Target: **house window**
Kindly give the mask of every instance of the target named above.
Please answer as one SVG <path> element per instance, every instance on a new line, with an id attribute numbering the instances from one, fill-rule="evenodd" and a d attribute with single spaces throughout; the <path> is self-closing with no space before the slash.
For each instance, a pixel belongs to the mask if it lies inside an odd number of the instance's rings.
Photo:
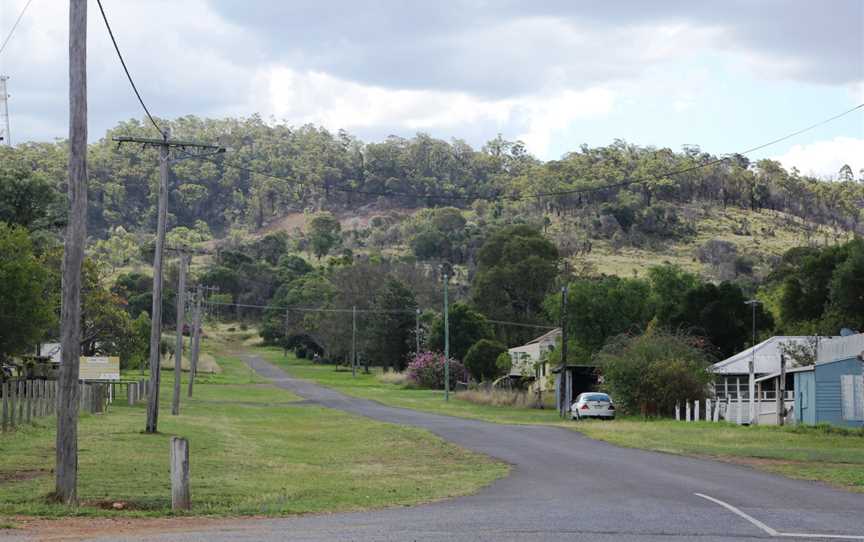
<path id="1" fill-rule="evenodd" d="M 864 376 L 860 375 L 841 375 L 841 407 L 843 420 L 850 421 L 864 421 Z"/>

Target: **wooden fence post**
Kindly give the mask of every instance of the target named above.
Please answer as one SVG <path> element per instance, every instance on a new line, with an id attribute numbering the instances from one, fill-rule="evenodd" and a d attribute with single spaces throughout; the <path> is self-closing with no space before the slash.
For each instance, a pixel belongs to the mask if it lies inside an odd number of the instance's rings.
<path id="1" fill-rule="evenodd" d="M 132 383 L 128 383 L 126 387 L 127 397 L 127 402 L 128 406 L 134 406 L 135 402 L 135 397 L 134 395 L 136 386 Z"/>
<path id="2" fill-rule="evenodd" d="M 680 421 L 680 407 L 679 403 L 676 402 L 675 407 L 675 417 L 676 421 Z"/>
<path id="3" fill-rule="evenodd" d="M 10 387 L 10 407 L 11 414 L 10 419 L 11 423 L 11 427 L 14 427 L 21 424 L 17 421 L 18 413 L 18 406 L 19 402 L 18 391 L 19 381 L 15 379 Z"/>
<path id="4" fill-rule="evenodd" d="M 690 423 L 691 419 L 691 408 L 689 400 L 685 402 L 685 421 Z"/>
<path id="5" fill-rule="evenodd" d="M 743 424 L 744 416 L 743 407 L 743 403 L 742 399 L 739 394 L 737 401 L 737 422 L 739 425 Z"/>
<path id="6" fill-rule="evenodd" d="M 712 420 L 714 423 L 719 422 L 720 410 L 721 410 L 722 402 L 719 400 L 717 400 Z"/>
<path id="7" fill-rule="evenodd" d="M 707 421 L 711 421 L 712 417 L 712 409 L 713 403 L 710 399 L 706 399 L 705 404 L 705 420 Z"/>
<path id="8" fill-rule="evenodd" d="M 30 425 L 32 418 L 32 414 L 33 403 L 32 399 L 33 389 L 33 380 L 26 380 L 24 383 L 25 391 L 26 409 L 26 423 Z"/>
<path id="9" fill-rule="evenodd" d="M 2 393 L 3 397 L 2 404 L 2 429 L 5 433 L 8 427 L 9 411 L 9 382 L 2 382 Z"/>
<path id="10" fill-rule="evenodd" d="M 701 417 L 700 416 L 700 401 L 695 399 L 694 404 L 694 421 L 700 421 Z"/>
<path id="11" fill-rule="evenodd" d="M 180 437 L 171 437 L 170 443 L 171 447 L 170 453 L 171 475 L 172 507 L 174 511 L 191 509 L 191 498 L 189 484 L 189 448 L 187 439 Z"/>

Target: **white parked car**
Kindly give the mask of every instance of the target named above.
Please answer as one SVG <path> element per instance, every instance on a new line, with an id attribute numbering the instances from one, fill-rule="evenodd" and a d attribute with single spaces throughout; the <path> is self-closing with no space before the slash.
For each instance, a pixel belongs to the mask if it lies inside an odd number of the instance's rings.
<path id="1" fill-rule="evenodd" d="M 572 419 L 577 420 L 588 418 L 615 419 L 615 407 L 610 396 L 604 393 L 592 392 L 579 394 L 571 407 L 571 415 Z"/>

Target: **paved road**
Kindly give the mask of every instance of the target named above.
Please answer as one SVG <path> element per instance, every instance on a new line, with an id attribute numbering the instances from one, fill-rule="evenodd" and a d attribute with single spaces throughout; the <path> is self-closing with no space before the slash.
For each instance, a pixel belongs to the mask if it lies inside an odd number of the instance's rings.
<path id="1" fill-rule="evenodd" d="M 153 535 L 127 540 L 194 540 L 401 541 L 573 541 L 762 540 L 792 533 L 833 535 L 837 538 L 864 540 L 864 495 L 843 492 L 814 483 L 796 481 L 729 464 L 611 446 L 562 428 L 501 425 L 387 407 L 372 401 L 358 399 L 291 377 L 258 357 L 250 356 L 246 360 L 257 372 L 310 401 L 379 420 L 422 427 L 458 445 L 496 457 L 513 465 L 512 474 L 477 494 L 433 504 L 371 512 L 311 516 L 272 520 L 248 520 L 198 532 Z"/>

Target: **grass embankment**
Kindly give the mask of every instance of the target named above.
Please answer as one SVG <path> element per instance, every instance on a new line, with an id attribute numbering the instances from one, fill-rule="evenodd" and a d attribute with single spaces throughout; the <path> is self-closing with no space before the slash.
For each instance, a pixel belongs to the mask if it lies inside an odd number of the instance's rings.
<path id="1" fill-rule="evenodd" d="M 407 505 L 473 492 L 508 472 L 505 465 L 447 443 L 425 431 L 387 424 L 300 402 L 295 395 L 262 382 L 235 357 L 213 352 L 223 371 L 197 380 L 194 399 L 182 398 L 180 417 L 170 415 L 172 371 L 163 372 L 159 435 L 142 434 L 146 416 L 144 404 L 128 407 L 122 397 L 103 415 L 81 417 L 79 428 L 79 495 L 82 505 L 73 510 L 48 502 L 46 495 L 53 489 L 54 419 L 43 419 L 36 425 L 0 437 L 0 516 L 134 515 L 151 516 L 170 515 L 169 440 L 173 434 L 190 439 L 193 514 L 220 515 L 274 515 L 355 510 L 396 505 Z M 124 502 L 124 511 L 110 510 L 114 502 Z"/>
<path id="2" fill-rule="evenodd" d="M 560 425 L 594 438 L 622 446 L 688 455 L 703 456 L 744 464 L 795 478 L 822 481 L 864 493 L 864 434 L 849 432 L 833 432 L 827 428 L 759 426 L 748 427 L 722 423 L 687 423 L 668 420 L 644 421 L 639 418 L 620 418 L 614 421 L 591 421 L 575 422 L 559 420 L 556 411 L 475 404 L 461 399 L 457 392 L 446 404 L 440 391 L 414 389 L 390 382 L 373 373 L 368 375 L 358 372 L 356 379 L 347 370 L 336 371 L 333 366 L 312 364 L 291 356 L 285 358 L 280 350 L 270 348 L 257 348 L 256 352 L 266 359 L 285 368 L 294 376 L 314 381 L 354 396 L 372 399 L 388 405 L 500 423 L 522 423 Z"/>

